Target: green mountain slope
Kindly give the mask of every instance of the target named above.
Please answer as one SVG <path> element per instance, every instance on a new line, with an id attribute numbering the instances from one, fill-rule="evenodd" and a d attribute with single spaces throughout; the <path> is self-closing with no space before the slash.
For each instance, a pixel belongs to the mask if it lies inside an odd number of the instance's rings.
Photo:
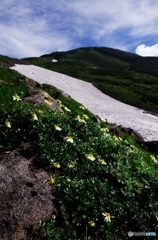
<path id="1" fill-rule="evenodd" d="M 150 111 L 158 112 L 158 58 L 154 57 L 142 57 L 135 54 L 129 53 L 122 51 L 114 49 L 102 47 L 90 47 L 88 48 L 81 48 L 65 52 L 54 52 L 50 54 L 44 55 L 38 58 L 31 58 L 23 59 L 29 61 L 33 64 L 74 77 L 93 83 L 95 86 L 105 93 L 121 101 L 140 108 Z M 52 62 L 52 59 L 56 59 L 58 62 Z"/>
<path id="2" fill-rule="evenodd" d="M 22 215 L 24 213 L 30 220 L 28 225 L 23 226 L 23 222 L 19 216 L 10 214 L 8 218 L 0 212 L 0 238 L 4 239 L 1 234 L 5 228 L 9 239 L 13 239 L 12 231 L 17 237 L 21 226 L 26 227 L 22 230 L 26 235 L 26 239 L 45 240 L 50 240 L 54 239 L 59 240 L 89 239 L 93 240 L 100 239 L 105 240 L 112 239 L 116 239 L 120 240 L 128 238 L 127 233 L 133 229 L 137 232 L 158 232 L 157 218 L 158 208 L 158 201 L 157 197 L 158 187 L 158 180 L 157 176 L 158 166 L 158 155 L 147 150 L 143 145 L 137 144 L 136 140 L 125 132 L 118 128 L 112 128 L 108 123 L 101 121 L 98 123 L 92 113 L 75 101 L 67 96 L 63 96 L 59 90 L 51 86 L 45 84 L 41 85 L 10 69 L 6 66 L 2 66 L 0 70 L 0 111 L 1 115 L 0 120 L 0 167 L 2 174 L 5 167 L 1 167 L 2 161 L 4 165 L 3 156 L 12 153 L 16 148 L 19 158 L 24 158 L 26 164 L 29 164 L 31 172 L 35 171 L 35 176 L 38 175 L 38 170 L 43 169 L 49 177 L 41 183 L 44 189 L 48 183 L 50 186 L 50 192 L 52 195 L 51 203 L 54 208 L 47 222 L 41 218 L 38 224 L 31 219 L 31 214 L 33 210 L 39 212 L 41 205 L 35 206 L 38 208 L 27 212 L 24 204 L 24 209 L 20 210 Z M 4 180 L 1 185 L 1 192 L 3 196 L 11 189 L 11 196 L 6 201 L 6 206 L 12 213 L 12 209 L 16 210 L 16 204 L 12 205 L 8 205 L 8 200 L 14 199 L 14 192 L 12 189 L 12 179 L 9 175 L 9 181 L 6 180 L 8 176 L 3 176 Z M 29 90 L 37 92 L 41 94 L 39 99 L 43 98 L 43 102 L 38 105 L 31 102 L 26 102 L 26 97 L 30 96 Z M 34 185 L 31 182 L 31 178 L 27 178 L 28 183 L 28 194 L 29 198 L 35 199 L 38 193 L 29 188 Z M 63 113 L 57 111 L 49 108 L 53 97 L 62 109 Z M 10 158 L 5 162 L 10 166 L 14 164 L 13 158 Z M 21 185 L 21 190 L 26 187 L 21 176 L 19 180 Z M 41 196 L 41 204 L 43 200 L 43 196 Z M 10 59 L 10 61 L 15 61 L 15 59 Z"/>

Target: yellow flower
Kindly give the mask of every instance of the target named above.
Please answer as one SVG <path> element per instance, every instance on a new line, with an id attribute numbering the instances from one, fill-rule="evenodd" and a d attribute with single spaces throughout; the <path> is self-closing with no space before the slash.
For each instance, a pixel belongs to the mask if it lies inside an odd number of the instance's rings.
<path id="1" fill-rule="evenodd" d="M 117 142 L 119 140 L 117 136 L 115 134 L 113 137 Z"/>
<path id="2" fill-rule="evenodd" d="M 82 116 L 86 119 L 90 118 L 85 114 Z"/>
<path id="3" fill-rule="evenodd" d="M 133 151 L 129 146 L 128 148 L 128 152 L 132 152 Z"/>
<path id="4" fill-rule="evenodd" d="M 60 105 L 61 103 L 61 102 L 58 98 L 57 101 Z"/>
<path id="5" fill-rule="evenodd" d="M 61 131 L 63 129 L 58 126 L 60 125 L 54 125 L 54 126 L 57 131 Z"/>
<path id="6" fill-rule="evenodd" d="M 51 185 L 55 183 L 55 178 L 51 177 L 47 179 L 46 182 L 50 184 Z"/>
<path id="7" fill-rule="evenodd" d="M 16 94 L 13 95 L 13 100 L 20 101 L 21 100 L 20 96 L 19 96 Z"/>
<path id="8" fill-rule="evenodd" d="M 101 119 L 102 122 L 106 122 L 106 120 L 102 118 Z"/>
<path id="9" fill-rule="evenodd" d="M 10 121 L 6 120 L 5 123 L 6 127 L 11 128 L 11 124 Z"/>
<path id="10" fill-rule="evenodd" d="M 38 120 L 38 118 L 36 114 L 37 113 L 32 113 L 33 122 L 34 120 Z"/>
<path id="11" fill-rule="evenodd" d="M 82 118 L 78 115 L 76 119 L 77 120 L 80 122 L 82 122 L 86 123 L 87 122 L 83 119 L 80 119 Z"/>
<path id="12" fill-rule="evenodd" d="M 86 108 L 82 105 L 80 105 L 79 108 L 84 110 Z"/>
<path id="13" fill-rule="evenodd" d="M 100 159 L 99 161 L 102 162 L 100 163 L 106 165 L 107 164 L 104 159 Z"/>
<path id="14" fill-rule="evenodd" d="M 54 167 L 59 168 L 62 166 L 58 163 L 60 162 L 54 162 L 53 165 Z"/>
<path id="15" fill-rule="evenodd" d="M 92 153 L 91 153 L 87 155 L 87 158 L 91 160 L 92 161 L 96 160 L 95 159 L 95 158 Z"/>
<path id="16" fill-rule="evenodd" d="M 72 142 L 74 141 L 73 138 L 70 136 L 68 136 L 64 139 L 68 142 L 74 143 Z"/>
<path id="17" fill-rule="evenodd" d="M 64 108 L 65 106 L 63 104 L 59 104 L 59 106 Z"/>
<path id="18" fill-rule="evenodd" d="M 154 155 L 150 155 L 150 156 L 152 160 L 156 160 Z"/>
<path id="19" fill-rule="evenodd" d="M 38 110 L 39 113 L 43 113 L 43 110 Z"/>
<path id="20" fill-rule="evenodd" d="M 111 218 L 110 213 L 102 213 L 102 215 L 106 218 L 104 219 L 108 222 L 111 222 Z"/>
<path id="21" fill-rule="evenodd" d="M 91 227 L 95 227 L 95 222 L 91 220 L 91 221 L 87 223 L 89 223 Z"/>
<path id="22" fill-rule="evenodd" d="M 70 163 L 68 164 L 67 165 L 68 168 L 73 168 L 74 166 L 74 165 Z"/>
<path id="23" fill-rule="evenodd" d="M 49 98 L 47 97 L 49 96 L 47 92 L 42 92 L 42 96 L 45 98 Z"/>
<path id="24" fill-rule="evenodd" d="M 64 108 L 67 112 L 71 112 L 70 108 L 69 110 L 65 105 Z"/>
<path id="25" fill-rule="evenodd" d="M 101 131 L 105 132 L 109 132 L 109 129 L 107 128 L 101 128 Z"/>
<path id="26" fill-rule="evenodd" d="M 49 104 L 47 105 L 52 105 L 52 101 L 49 99 L 45 99 L 45 103 Z"/>
<path id="27" fill-rule="evenodd" d="M 158 163 L 158 161 L 155 157 L 154 155 L 150 155 L 151 159 L 156 163 Z"/>

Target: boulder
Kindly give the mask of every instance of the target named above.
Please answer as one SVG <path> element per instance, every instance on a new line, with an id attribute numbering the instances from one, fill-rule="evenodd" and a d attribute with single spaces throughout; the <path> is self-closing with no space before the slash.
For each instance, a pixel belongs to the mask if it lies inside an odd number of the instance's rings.
<path id="1" fill-rule="evenodd" d="M 61 113 L 63 112 L 63 111 L 55 99 L 51 97 L 48 93 L 42 90 L 38 90 L 33 88 L 29 88 L 28 93 L 29 96 L 24 98 L 24 101 L 27 102 L 32 103 L 30 104 L 38 105 L 42 103 L 43 103 L 50 109 L 55 110 Z M 52 102 L 51 103 L 51 105 L 46 103 L 48 101 Z M 47 96 L 47 97 L 44 96 L 48 95 Z"/>

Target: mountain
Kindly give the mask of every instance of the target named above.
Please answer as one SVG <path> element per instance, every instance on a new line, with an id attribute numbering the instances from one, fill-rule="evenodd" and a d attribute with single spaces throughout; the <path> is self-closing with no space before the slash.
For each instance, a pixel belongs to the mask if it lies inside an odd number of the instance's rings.
<path id="1" fill-rule="evenodd" d="M 24 239 L 45 240 L 56 239 L 60 240 L 89 239 L 93 240 L 100 239 L 127 239 L 128 232 L 133 228 L 137 232 L 146 230 L 151 231 L 154 237 L 158 231 L 157 221 L 158 217 L 158 180 L 157 176 L 158 168 L 158 152 L 151 151 L 142 142 L 138 141 L 124 129 L 111 125 L 95 116 L 82 105 L 59 90 L 47 84 L 40 84 L 8 68 L 12 62 L 19 64 L 18 60 L 1 56 L 0 65 L 0 161 L 0 220 L 0 239 L 7 240 L 14 239 L 19 240 Z"/>
<path id="2" fill-rule="evenodd" d="M 22 59 L 28 61 L 33 64 L 39 66 L 55 71 L 90 82 L 93 84 L 103 92 L 114 98 L 126 103 L 143 109 L 149 111 L 158 112 L 158 57 L 142 57 L 138 55 L 115 49 L 103 47 L 88 47 L 86 48 L 80 48 L 73 50 L 65 52 L 53 52 L 53 53 L 44 55 L 38 58 L 32 58 Z"/>
<path id="3" fill-rule="evenodd" d="M 29 62 L 25 61 L 15 58 L 7 57 L 9 56 L 0 55 L 0 63 L 1 71 L 4 66 L 6 68 L 12 66 L 15 64 L 29 64 L 27 63 Z"/>

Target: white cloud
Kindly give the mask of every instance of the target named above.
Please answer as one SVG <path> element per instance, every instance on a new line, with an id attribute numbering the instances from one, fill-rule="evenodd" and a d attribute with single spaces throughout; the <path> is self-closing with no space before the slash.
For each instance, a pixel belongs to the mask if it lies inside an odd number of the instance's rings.
<path id="1" fill-rule="evenodd" d="M 64 49 L 68 49 L 71 47 L 71 40 L 66 37 L 61 38 L 61 36 L 57 34 L 59 33 L 50 34 L 52 33 L 43 33 L 39 31 L 38 30 L 39 25 L 36 30 L 36 22 L 34 25 L 30 26 L 30 30 L 29 32 L 29 27 L 25 29 L 26 28 L 22 29 L 18 27 L 14 26 L 5 26 L 0 24 L 0 32 L 3 32 L 3 36 L 1 36 L 0 41 L 0 46 L 2 46 L 1 50 L 1 54 L 5 54 L 6 56 L 5 52 L 7 51 L 9 56 L 21 58 L 24 57 L 39 56 L 48 52 L 53 51 L 62 51 L 64 47 Z M 35 30 L 31 31 L 31 28 Z"/>
<path id="2" fill-rule="evenodd" d="M 9 56 L 21 58 L 25 57 L 38 56 L 48 53 L 52 51 L 62 51 L 63 49 L 68 50 L 74 45 L 68 35 L 61 35 L 54 27 L 53 31 L 49 26 L 49 23 L 47 19 L 48 16 L 43 13 L 43 15 L 39 14 L 38 11 L 40 11 L 40 7 L 37 5 L 34 7 L 29 5 L 24 2 L 16 5 L 8 5 L 8 1 L 7 4 L 2 4 L 2 9 L 4 10 L 2 20 L 0 24 L 0 32 L 2 33 L 0 37 L 0 54 L 8 55 Z M 9 4 L 15 2 L 10 0 Z M 1 11 L 0 18 L 2 15 Z M 36 9 L 39 8 L 37 12 Z"/>
<path id="3" fill-rule="evenodd" d="M 135 49 L 136 54 L 143 56 L 158 56 L 158 44 L 156 44 L 151 46 L 147 46 L 144 44 L 140 44 L 142 45 L 137 46 L 136 51 Z"/>
<path id="4" fill-rule="evenodd" d="M 70 1 L 60 0 L 56 1 L 52 0 L 42 0 L 38 1 L 26 0 L 3 0 L 0 9 L 0 17 L 1 21 L 0 26 L 0 54 L 20 57 L 37 56 L 54 51 L 64 51 L 82 46 L 96 45 L 97 46 L 105 46 L 117 48 L 128 51 L 143 42 L 147 44 L 147 39 L 158 36 L 158 13 L 157 15 L 158 4 L 158 0 L 145 0 L 141 1 L 135 0 L 97 0 L 99 1 L 93 0 L 68 0 Z M 149 44 L 152 45 L 153 41 Z"/>

